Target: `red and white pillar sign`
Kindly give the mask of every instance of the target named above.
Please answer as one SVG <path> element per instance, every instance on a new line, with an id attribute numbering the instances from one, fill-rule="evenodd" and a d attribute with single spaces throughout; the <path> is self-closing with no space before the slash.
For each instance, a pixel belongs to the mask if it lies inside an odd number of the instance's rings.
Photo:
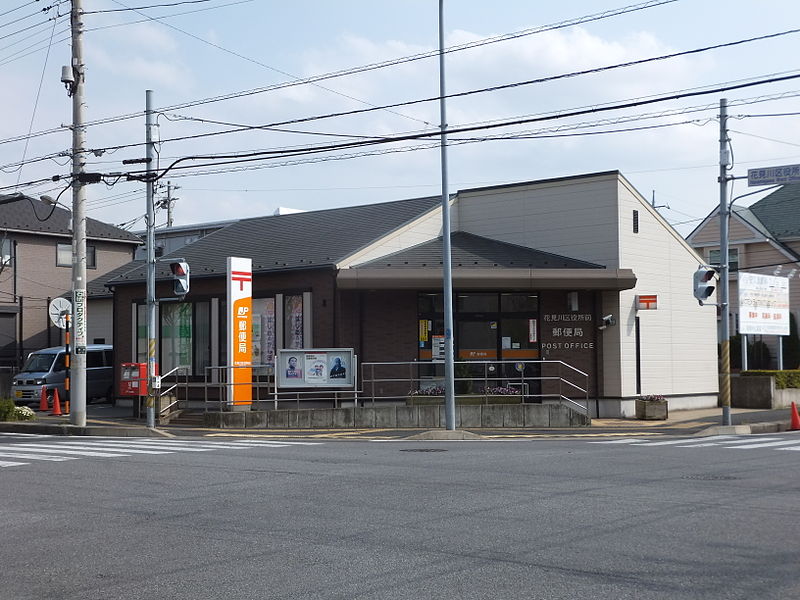
<path id="1" fill-rule="evenodd" d="M 234 407 L 250 407 L 252 399 L 252 260 L 248 258 L 227 257 L 227 305 L 228 309 L 227 324 L 228 337 L 227 344 L 227 363 L 230 367 L 228 377 L 228 405 Z"/>

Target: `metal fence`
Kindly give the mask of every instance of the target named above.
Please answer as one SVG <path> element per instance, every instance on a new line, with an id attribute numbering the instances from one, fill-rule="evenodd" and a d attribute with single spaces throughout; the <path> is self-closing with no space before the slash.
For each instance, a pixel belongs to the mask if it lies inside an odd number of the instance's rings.
<path id="1" fill-rule="evenodd" d="M 205 411 L 221 411 L 230 408 L 229 393 L 231 386 L 246 386 L 251 388 L 252 409 L 277 409 L 289 405 L 295 408 L 339 407 L 346 403 L 353 406 L 383 403 L 435 403 L 444 401 L 444 361 L 422 362 L 365 362 L 360 365 L 360 381 L 355 389 L 337 389 L 287 390 L 276 388 L 273 365 L 211 366 L 205 368 L 203 403 Z M 589 414 L 589 375 L 564 361 L 542 360 L 514 361 L 455 361 L 455 391 L 458 402 L 480 404 L 512 402 L 531 403 L 554 402 L 565 404 L 584 414 Z M 252 381 L 229 383 L 230 374 L 237 368 L 253 369 Z"/>
<path id="2" fill-rule="evenodd" d="M 509 401 L 518 398 L 521 403 L 559 402 L 568 405 L 584 414 L 589 414 L 589 375 L 565 362 L 548 360 L 518 361 L 507 360 L 503 361 L 454 361 L 456 401 L 488 404 L 501 402 L 505 396 Z M 376 402 L 390 400 L 414 403 L 423 399 L 444 400 L 444 361 L 415 362 L 380 362 L 362 363 L 361 368 L 364 401 Z"/>

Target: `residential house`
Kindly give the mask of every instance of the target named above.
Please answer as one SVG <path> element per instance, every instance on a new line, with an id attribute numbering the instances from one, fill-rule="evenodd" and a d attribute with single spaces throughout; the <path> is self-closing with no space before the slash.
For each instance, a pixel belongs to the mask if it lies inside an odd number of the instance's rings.
<path id="1" fill-rule="evenodd" d="M 2 257 L 0 268 L 0 366 L 18 367 L 30 351 L 63 343 L 62 332 L 51 323 L 48 314 L 48 305 L 53 298 L 68 295 L 72 287 L 72 255 L 71 211 L 38 199 L 20 195 L 0 195 L 0 253 Z M 126 231 L 87 217 L 87 277 L 90 281 L 130 262 L 135 249 L 141 242 L 138 237 Z M 91 301 L 87 309 L 88 341 L 111 343 L 111 304 L 93 313 Z"/>

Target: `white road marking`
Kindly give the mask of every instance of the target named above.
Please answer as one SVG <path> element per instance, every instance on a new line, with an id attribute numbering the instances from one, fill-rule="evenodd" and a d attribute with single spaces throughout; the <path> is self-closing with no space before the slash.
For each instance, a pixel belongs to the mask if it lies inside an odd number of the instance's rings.
<path id="1" fill-rule="evenodd" d="M 43 453 L 48 452 L 52 453 L 54 449 L 57 450 L 61 453 L 66 454 L 70 454 L 82 456 L 107 457 L 123 457 L 130 456 L 121 452 L 119 453 L 92 451 L 84 451 L 73 449 L 61 449 L 61 446 L 57 445 L 37 445 L 25 445 L 19 444 L 13 449 L 23 452 L 36 452 Z"/>
<path id="2" fill-rule="evenodd" d="M 744 445 L 732 446 L 725 446 L 730 448 L 743 449 L 761 448 L 772 447 L 794 445 L 800 445 L 800 439 L 795 440 L 781 440 L 773 441 L 762 443 L 752 443 Z"/>
<path id="3" fill-rule="evenodd" d="M 118 447 L 115 445 L 99 442 L 60 442 L 59 448 L 63 447 L 86 450 L 96 451 L 116 451 Z M 173 450 L 164 450 L 144 449 L 134 446 L 128 445 L 122 450 L 127 453 L 146 454 L 172 454 Z"/>
<path id="4" fill-rule="evenodd" d="M 72 457 L 49 455 L 33 455 L 21 453 L 7 452 L 0 452 L 0 456 L 10 458 L 21 458 L 35 460 L 39 460 L 59 462 L 78 459 L 76 457 Z"/>
<path id="5" fill-rule="evenodd" d="M 20 466 L 30 464 L 28 463 L 16 462 L 4 461 L 0 461 L 0 467 L 7 467 Z"/>
<path id="6" fill-rule="evenodd" d="M 689 440 L 685 439 L 662 441 L 646 441 L 637 445 L 642 446 L 660 446 L 671 445 L 686 444 Z M 712 436 L 704 439 L 704 443 L 720 440 L 728 440 L 736 436 Z"/>
<path id="7" fill-rule="evenodd" d="M 590 441 L 587 443 L 598 444 L 631 444 L 645 441 L 644 439 L 638 438 L 621 438 L 623 439 L 618 439 L 603 441 Z"/>

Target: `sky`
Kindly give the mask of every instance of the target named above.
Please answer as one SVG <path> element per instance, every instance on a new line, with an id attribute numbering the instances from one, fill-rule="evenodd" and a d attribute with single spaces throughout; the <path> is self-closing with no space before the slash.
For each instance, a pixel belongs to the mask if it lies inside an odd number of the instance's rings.
<path id="1" fill-rule="evenodd" d="M 172 187 L 175 226 L 273 214 L 280 207 L 314 210 L 441 194 L 438 101 L 414 102 L 439 96 L 439 1 L 299 0 L 83 0 L 85 34 L 87 147 L 94 151 L 86 170 L 105 174 L 105 182 L 87 186 L 88 216 L 141 231 L 146 211 L 145 184 L 115 175 L 141 169 L 121 161 L 145 157 L 145 90 L 151 90 L 157 117 L 157 173 L 161 175 L 175 160 L 195 156 L 207 158 L 181 161 L 159 179 L 158 200 Z M 800 163 L 800 78 L 626 108 L 555 118 L 560 114 L 772 78 L 799 75 L 800 7 L 796 0 L 674 0 L 659 4 L 617 0 L 559 2 L 444 0 L 445 47 L 488 41 L 445 54 L 446 93 L 453 94 L 516 85 L 447 99 L 448 139 L 448 191 L 618 169 L 685 236 L 719 203 L 719 101 L 727 97 L 734 176 L 746 176 L 748 168 Z M 71 208 L 71 195 L 64 182 L 27 183 L 70 173 L 72 105 L 59 76 L 70 60 L 68 0 L 1 0 L 0 11 L 0 194 L 18 191 L 37 197 L 46 193 Z M 433 137 L 289 157 L 284 150 L 422 133 Z M 776 34 L 770 38 L 641 64 L 534 83 L 527 82 Z M 263 153 L 250 163 L 224 164 L 218 154 Z M 546 120 L 457 133 L 458 128 L 542 118 Z M 732 185 L 732 197 L 758 190 L 737 179 Z M 360 71 L 309 83 L 305 79 L 343 71 Z M 736 202 L 744 207 L 762 196 L 757 193 Z M 365 70 L 359 68 L 386 61 L 398 64 Z M 167 221 L 162 209 L 155 220 L 159 227 Z M 399 60 L 427 52 L 431 58 Z"/>

